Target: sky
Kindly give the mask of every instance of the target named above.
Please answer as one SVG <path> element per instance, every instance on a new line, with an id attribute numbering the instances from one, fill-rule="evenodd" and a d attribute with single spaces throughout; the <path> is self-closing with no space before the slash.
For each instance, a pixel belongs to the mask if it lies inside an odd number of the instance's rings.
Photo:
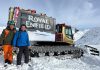
<path id="1" fill-rule="evenodd" d="M 75 27 L 81 29 L 96 27 L 100 27 L 100 0 L 0 0 L 0 26 L 1 26 L 5 25 L 5 27 L 8 20 L 8 13 L 9 7 L 13 7 L 18 6 L 25 9 L 34 9 L 38 12 L 36 13 L 46 13 L 48 16 L 56 18 L 56 23 L 66 23 L 68 25 L 72 25 L 70 26 Z"/>

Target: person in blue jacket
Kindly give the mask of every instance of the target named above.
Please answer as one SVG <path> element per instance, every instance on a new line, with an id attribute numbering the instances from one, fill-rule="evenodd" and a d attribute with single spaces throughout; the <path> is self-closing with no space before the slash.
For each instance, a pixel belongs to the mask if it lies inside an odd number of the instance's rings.
<path id="1" fill-rule="evenodd" d="M 19 31 L 16 32 L 13 40 L 13 45 L 14 47 L 18 47 L 19 49 L 19 51 L 17 55 L 17 65 L 21 65 L 22 54 L 23 56 L 23 53 L 25 57 L 25 61 L 24 61 L 27 65 L 29 61 L 29 52 L 30 44 L 28 34 L 26 30 L 26 28 L 27 28 L 25 24 L 22 24 L 20 27 Z"/>

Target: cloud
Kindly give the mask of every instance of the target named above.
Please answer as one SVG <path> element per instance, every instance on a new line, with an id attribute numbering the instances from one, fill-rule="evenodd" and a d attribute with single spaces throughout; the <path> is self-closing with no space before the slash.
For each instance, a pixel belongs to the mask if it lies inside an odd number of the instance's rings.
<path id="1" fill-rule="evenodd" d="M 99 2 L 100 1 L 96 0 L 96 2 L 93 0 L 29 0 L 31 1 L 27 0 L 20 1 L 12 0 L 14 1 L 10 0 L 10 1 L 7 0 L 7 4 L 5 6 L 5 2 L 3 0 L 2 4 L 0 3 L 0 11 L 1 10 L 3 11 L 3 15 L 1 12 L 0 15 L 2 18 L 2 20 L 0 17 L 0 22 L 2 22 L 6 23 L 8 18 L 8 10 L 10 6 L 19 6 L 26 9 L 35 9 L 38 11 L 36 12 L 42 13 L 40 12 L 45 13 L 49 16 L 53 16 L 52 17 L 56 18 L 57 23 L 61 23 L 65 22 L 66 24 L 71 25 L 75 27 L 82 28 L 87 27 L 87 28 L 91 26 L 92 27 L 96 26 L 100 26 L 99 22 L 100 23 L 99 19 L 100 17 L 100 9 L 99 11 L 100 6 L 99 6 L 100 4 L 96 4 L 99 3 Z M 3 9 L 2 7 L 1 4 L 2 6 L 3 4 Z"/>
<path id="2" fill-rule="evenodd" d="M 75 16 L 76 16 L 76 21 L 77 19 L 76 23 L 80 24 L 78 25 L 83 25 L 83 24 L 87 26 L 88 27 L 87 25 L 93 25 L 91 26 L 92 28 L 94 24 L 94 26 L 97 25 L 98 26 L 100 22 L 99 20 L 100 14 L 98 15 L 96 15 L 96 12 L 98 12 L 98 10 L 94 8 L 94 7 L 93 3 L 87 1 L 87 2 L 84 3 L 78 10 Z M 72 19 L 72 21 L 73 21 L 73 20 Z"/>
<path id="3" fill-rule="evenodd" d="M 92 27 L 96 26 L 100 26 L 100 24 L 98 23 L 100 23 L 99 19 L 100 17 L 100 13 L 97 14 L 97 12 L 99 12 L 98 8 L 95 8 L 93 3 L 89 0 L 83 0 L 85 1 L 79 0 L 74 0 L 76 2 L 72 2 L 73 0 L 72 0 L 67 3 L 71 3 L 67 5 L 63 5 L 68 2 L 66 1 L 67 2 L 60 4 L 63 6 L 59 7 L 61 8 L 59 9 L 64 8 L 57 13 L 58 14 L 59 14 L 57 18 L 57 21 L 60 22 L 64 22 L 65 20 L 66 24 L 67 24 L 71 25 L 75 27 L 79 27 L 80 29 L 80 27 L 84 28 L 88 27 L 87 28 L 89 27 L 90 29 L 90 25 Z"/>
<path id="4" fill-rule="evenodd" d="M 93 4 L 89 2 L 86 2 L 82 5 L 84 6 L 82 6 L 78 9 L 77 13 L 76 17 L 77 16 L 81 19 L 87 19 L 91 18 L 95 15 L 96 11 L 97 10 L 93 8 Z"/>

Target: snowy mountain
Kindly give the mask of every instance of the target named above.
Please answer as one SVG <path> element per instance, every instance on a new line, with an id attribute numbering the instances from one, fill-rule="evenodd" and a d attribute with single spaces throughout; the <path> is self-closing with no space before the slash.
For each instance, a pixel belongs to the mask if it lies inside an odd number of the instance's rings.
<path id="1" fill-rule="evenodd" d="M 85 32 L 85 34 L 83 31 L 83 36 L 81 36 L 81 38 L 76 41 L 76 44 L 79 45 L 84 45 L 82 44 L 91 45 L 99 45 L 100 43 L 100 27 L 96 27 L 94 28 L 93 28 Z M 82 34 L 80 31 L 79 37 L 80 35 L 81 34 Z M 77 34 L 78 36 L 78 33 Z M 76 37 L 77 37 L 77 36 L 76 35 Z"/>
<path id="2" fill-rule="evenodd" d="M 91 54 L 94 55 L 100 55 L 100 27 L 94 27 L 96 28 L 88 29 L 89 30 L 85 29 L 87 30 L 77 32 L 74 36 L 76 38 L 75 41 L 76 46 L 78 46 L 85 50 L 87 50 L 88 54 L 91 55 Z"/>

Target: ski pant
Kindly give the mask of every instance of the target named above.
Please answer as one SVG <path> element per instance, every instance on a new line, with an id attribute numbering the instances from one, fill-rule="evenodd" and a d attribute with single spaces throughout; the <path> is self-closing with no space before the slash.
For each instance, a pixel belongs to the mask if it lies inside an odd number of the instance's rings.
<path id="1" fill-rule="evenodd" d="M 27 63 L 29 62 L 29 51 L 28 47 L 22 46 L 24 47 L 19 47 L 19 51 L 17 55 L 17 65 L 21 65 L 21 62 L 22 56 L 24 53 L 24 62 Z"/>
<path id="2" fill-rule="evenodd" d="M 10 45 L 3 45 L 4 57 L 5 63 L 7 63 L 11 64 L 13 60 L 13 53 L 12 55 L 13 47 Z"/>

